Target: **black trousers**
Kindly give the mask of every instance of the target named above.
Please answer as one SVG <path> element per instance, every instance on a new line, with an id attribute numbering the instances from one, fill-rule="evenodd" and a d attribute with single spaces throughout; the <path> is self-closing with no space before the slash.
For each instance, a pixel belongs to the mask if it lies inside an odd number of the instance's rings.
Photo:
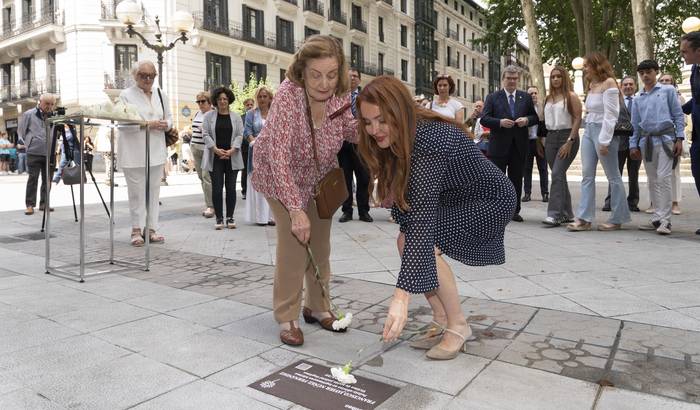
<path id="1" fill-rule="evenodd" d="M 342 147 L 338 154 L 339 163 L 344 172 L 345 180 L 349 195 L 342 207 L 342 212 L 352 214 L 353 210 L 353 202 L 352 189 L 353 173 L 355 174 L 356 184 L 356 198 L 359 215 L 369 212 L 369 177 L 368 172 L 362 163 L 357 153 L 355 144 L 344 142 Z"/>
<path id="2" fill-rule="evenodd" d="M 247 174 L 248 152 L 248 148 L 249 148 L 248 144 L 243 144 L 241 147 L 241 151 L 243 163 L 243 169 L 241 172 L 241 187 L 242 195 L 245 196 L 247 192 Z"/>
<path id="3" fill-rule="evenodd" d="M 537 140 L 535 139 L 529 139 L 529 147 L 524 172 L 524 192 L 527 194 L 531 194 L 532 190 L 532 172 L 534 163 L 536 159 L 536 162 L 540 180 L 540 191 L 542 195 L 548 194 L 548 187 L 549 183 L 547 162 L 545 157 L 538 157 L 536 148 Z"/>
<path id="4" fill-rule="evenodd" d="M 238 171 L 232 169 L 230 159 L 222 159 L 215 157 L 213 165 L 213 169 L 210 173 L 212 186 L 212 200 L 214 205 L 215 213 L 217 220 L 223 220 L 223 191 L 225 187 L 226 209 L 226 218 L 233 218 L 236 204 L 236 194 L 235 189 Z"/>
<path id="5" fill-rule="evenodd" d="M 639 200 L 639 185 L 638 181 L 639 171 L 642 161 L 643 160 L 634 160 L 630 158 L 630 149 L 618 150 L 618 163 L 620 174 L 622 175 L 626 162 L 627 168 L 629 192 L 627 198 L 628 205 L 630 208 L 638 206 Z M 610 207 L 611 187 L 608 185 L 607 195 L 605 199 L 604 207 Z"/>
<path id="6" fill-rule="evenodd" d="M 521 209 L 521 203 L 524 165 L 526 161 L 527 151 L 523 153 L 519 152 L 513 145 L 506 156 L 491 156 L 490 159 L 500 170 L 506 174 L 514 186 L 517 196 L 517 202 L 515 214 L 519 214 Z"/>
<path id="7" fill-rule="evenodd" d="M 46 156 L 27 154 L 27 159 L 28 177 L 25 196 L 25 203 L 27 207 L 36 207 L 37 190 L 39 175 L 41 176 L 40 206 L 44 205 L 46 201 L 45 189 L 47 183 L 50 184 L 53 177 L 53 164 L 51 167 L 51 174 L 47 179 L 46 168 Z"/>

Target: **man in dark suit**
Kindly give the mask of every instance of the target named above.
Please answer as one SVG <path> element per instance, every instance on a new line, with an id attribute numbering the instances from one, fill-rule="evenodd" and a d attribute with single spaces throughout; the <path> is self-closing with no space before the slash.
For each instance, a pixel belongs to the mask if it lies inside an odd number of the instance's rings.
<path id="1" fill-rule="evenodd" d="M 353 174 L 354 172 L 356 183 L 356 196 L 359 220 L 366 222 L 373 222 L 373 218 L 369 214 L 369 176 L 368 172 L 362 163 L 357 152 L 357 145 L 344 141 L 338 156 L 340 167 L 343 169 L 347 188 L 349 193 L 348 197 L 342 206 L 342 214 L 338 221 L 343 223 L 353 219 L 353 201 L 352 188 Z M 361 80 L 360 73 L 357 69 L 351 68 L 349 72 L 351 87 L 351 95 L 353 103 L 357 97 L 361 89 L 359 85 Z M 354 103 L 352 106 L 353 115 L 357 117 Z"/>
<path id="2" fill-rule="evenodd" d="M 488 156 L 509 177 L 515 188 L 518 199 L 515 213 L 511 219 L 521 223 L 524 219 L 520 216 L 523 176 L 529 142 L 527 126 L 537 124 L 539 120 L 531 97 L 524 91 L 516 89 L 521 73 L 520 69 L 516 66 L 511 65 L 504 68 L 501 77 L 503 89 L 490 94 L 486 99 L 481 124 L 489 128 L 491 133 Z"/>
<path id="3" fill-rule="evenodd" d="M 684 113 L 691 115 L 693 129 L 692 138 L 692 144 L 690 149 L 691 163 L 691 170 L 699 195 L 700 193 L 700 31 L 695 31 L 684 35 L 681 39 L 681 44 L 680 49 L 686 64 L 693 64 L 691 74 L 690 82 L 692 99 L 682 106 Z M 700 236 L 700 228 L 695 232 Z"/>

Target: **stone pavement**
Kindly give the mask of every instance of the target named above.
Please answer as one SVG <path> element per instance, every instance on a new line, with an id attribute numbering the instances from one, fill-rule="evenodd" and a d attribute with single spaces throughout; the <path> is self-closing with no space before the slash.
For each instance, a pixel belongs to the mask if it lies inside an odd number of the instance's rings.
<path id="1" fill-rule="evenodd" d="M 237 230 L 213 231 L 213 222 L 200 217 L 200 198 L 192 195 L 192 176 L 180 176 L 164 189 L 161 228 L 168 242 L 153 246 L 151 271 L 132 269 L 122 273 L 88 277 L 85 284 L 44 274 L 44 241 L 39 233 L 40 216 L 24 217 L 18 205 L 6 205 L 0 219 L 0 409 L 163 409 L 300 408 L 292 403 L 252 390 L 247 385 L 301 358 L 326 365 L 348 361 L 361 348 L 377 340 L 400 265 L 395 248 L 396 226 L 388 221 L 386 210 L 372 210 L 376 223 L 333 223 L 332 294 L 337 305 L 355 315 L 348 334 L 332 334 L 302 323 L 307 343 L 299 349 L 281 345 L 271 311 L 275 228 L 246 225 L 243 221 L 244 202 L 238 199 Z M 700 402 L 700 271 L 694 263 L 700 241 L 693 233 L 700 224 L 700 203 L 687 184 L 683 215 L 674 218 L 674 234 L 669 238 L 635 230 L 632 223 L 624 231 L 570 233 L 561 228 L 546 228 L 539 223 L 546 207 L 537 199 L 524 205 L 525 224 L 510 224 L 506 234 L 507 264 L 477 268 L 453 263 L 464 307 L 477 337 L 468 343 L 468 352 L 449 362 L 431 362 L 404 342 L 358 369 L 356 374 L 400 387 L 400 391 L 380 407 L 388 409 L 697 409 Z M 57 264 L 77 262 L 78 232 L 70 207 L 59 207 L 52 215 L 52 260 Z M 108 242 L 107 219 L 100 204 L 86 206 L 87 260 L 105 258 Z M 128 209 L 123 201 L 117 206 L 116 258 L 142 262 L 144 251 L 128 246 Z M 419 329 L 431 320 L 426 300 L 416 295 L 411 301 L 409 328 Z M 0 196 L 15 200 L 20 178 L 0 185 Z M 67 205 L 68 189 L 60 185 L 54 192 L 56 203 Z M 634 214 L 636 224 L 647 216 Z M 577 201 L 578 183 L 571 187 Z"/>

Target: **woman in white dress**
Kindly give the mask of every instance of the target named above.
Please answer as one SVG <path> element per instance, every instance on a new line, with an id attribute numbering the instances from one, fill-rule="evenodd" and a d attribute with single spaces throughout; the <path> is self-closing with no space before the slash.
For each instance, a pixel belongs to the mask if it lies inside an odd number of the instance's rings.
<path id="1" fill-rule="evenodd" d="M 273 99 L 273 92 L 269 87 L 262 85 L 256 90 L 255 97 L 255 108 L 248 111 L 245 117 L 244 137 L 249 142 L 249 146 L 247 162 L 248 166 L 248 183 L 246 207 L 246 218 L 247 222 L 256 224 L 261 226 L 270 225 L 274 227 L 275 223 L 267 201 L 263 195 L 256 191 L 250 181 L 254 172 L 253 165 L 253 156 L 255 140 L 264 126 L 267 120 L 267 116 Z"/>
<path id="2" fill-rule="evenodd" d="M 455 92 L 456 87 L 454 81 L 449 74 L 441 74 L 436 77 L 433 82 L 433 86 L 435 95 L 434 99 L 430 104 L 430 109 L 444 116 L 455 120 L 460 124 L 464 123 L 464 106 L 456 99 L 450 96 Z"/>

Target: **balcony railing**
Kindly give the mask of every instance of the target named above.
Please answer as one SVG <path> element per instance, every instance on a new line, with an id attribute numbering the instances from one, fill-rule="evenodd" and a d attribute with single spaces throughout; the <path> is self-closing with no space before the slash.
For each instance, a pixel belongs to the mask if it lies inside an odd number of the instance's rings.
<path id="1" fill-rule="evenodd" d="M 330 9 L 328 17 L 329 21 L 334 21 L 340 23 L 344 25 L 347 25 L 347 18 L 346 13 L 337 10 L 331 9 Z"/>
<path id="2" fill-rule="evenodd" d="M 10 30 L 4 29 L 0 41 L 16 36 L 40 27 L 51 24 L 63 24 L 58 17 L 58 13 L 50 10 L 42 13 L 42 14 L 38 20 L 29 20 L 23 21 L 19 28 L 10 27 Z"/>
<path id="3" fill-rule="evenodd" d="M 37 98 L 42 94 L 46 93 L 59 94 L 60 92 L 57 81 L 54 77 L 50 77 L 43 80 L 32 80 L 34 79 L 20 81 L 19 84 L 0 86 L 0 102 L 10 102 L 19 101 L 25 99 L 32 99 Z"/>
<path id="4" fill-rule="evenodd" d="M 482 70 L 478 69 L 473 69 L 472 72 L 472 76 L 475 77 L 479 78 L 483 78 L 483 74 Z"/>
<path id="5" fill-rule="evenodd" d="M 351 29 L 353 29 L 358 30 L 362 32 L 367 33 L 367 23 L 364 21 L 360 19 L 352 18 L 351 21 Z"/>
<path id="6" fill-rule="evenodd" d="M 457 41 L 459 41 L 459 34 L 457 31 L 449 29 L 446 29 L 445 35 L 451 39 Z"/>
<path id="7" fill-rule="evenodd" d="M 298 1 L 296 0 L 281 0 L 287 3 L 292 4 L 296 6 L 298 6 Z"/>
<path id="8" fill-rule="evenodd" d="M 201 12 L 194 13 L 195 26 L 196 28 L 224 35 L 231 38 L 263 46 L 269 48 L 293 54 L 301 46 L 302 42 L 298 41 L 293 42 L 287 41 L 278 41 L 278 36 L 274 33 L 265 31 L 259 35 L 255 35 L 248 31 L 244 31 L 241 23 L 235 22 L 229 20 L 226 26 L 222 22 L 209 18 L 205 18 Z"/>
<path id="9" fill-rule="evenodd" d="M 304 8 L 303 6 L 304 11 L 308 11 L 312 12 L 321 16 L 324 16 L 324 5 L 322 1 L 316 0 L 304 0 Z"/>
<path id="10" fill-rule="evenodd" d="M 394 76 L 395 74 L 394 70 L 388 69 L 389 68 L 380 67 L 376 64 L 372 63 L 368 63 L 360 62 L 362 63 L 353 66 L 358 69 L 361 73 L 373 76 L 387 75 Z"/>

